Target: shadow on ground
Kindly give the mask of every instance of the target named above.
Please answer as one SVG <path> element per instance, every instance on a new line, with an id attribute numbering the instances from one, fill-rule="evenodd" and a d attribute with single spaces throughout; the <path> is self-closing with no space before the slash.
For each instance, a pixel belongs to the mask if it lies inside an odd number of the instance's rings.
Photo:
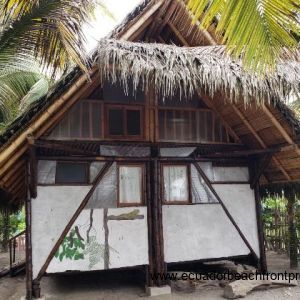
<path id="1" fill-rule="evenodd" d="M 108 274 L 102 272 L 67 274 L 44 277 L 41 282 L 42 294 L 46 299 L 57 300 L 105 300 L 129 300 L 140 299 L 146 297 L 144 292 L 145 278 L 145 273 L 140 270 L 134 270 L 130 271 L 113 271 Z M 0 299 L 7 300 L 21 299 L 25 294 L 25 277 L 24 274 L 13 278 L 7 277 L 0 279 Z M 222 300 L 223 289 L 215 287 L 207 287 L 205 289 L 191 293 L 183 292 L 174 292 L 170 295 L 151 298 L 154 299 L 168 300 L 170 299 L 175 300 L 179 299 L 190 300 L 198 299 L 205 300 Z M 254 292 L 246 297 L 247 300 L 282 300 L 287 299 L 296 300 L 300 300 L 300 286 L 293 288 L 281 288 L 270 290 Z M 289 263 L 286 255 L 280 255 L 270 252 L 268 256 L 269 271 L 280 272 L 289 271 Z"/>

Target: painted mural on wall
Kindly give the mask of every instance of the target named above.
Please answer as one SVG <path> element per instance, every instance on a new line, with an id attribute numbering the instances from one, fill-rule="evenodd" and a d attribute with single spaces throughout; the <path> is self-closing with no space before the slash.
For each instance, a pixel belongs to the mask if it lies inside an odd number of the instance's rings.
<path id="1" fill-rule="evenodd" d="M 148 264 L 148 247 L 146 207 L 127 207 L 129 208 L 95 209 L 87 209 L 82 212 L 65 238 L 59 248 L 49 266 L 47 272 L 61 272 L 69 270 L 81 270 L 79 271 L 99 270 Z"/>
<path id="2" fill-rule="evenodd" d="M 65 259 L 74 260 L 74 261 L 81 260 L 89 260 L 88 269 L 90 270 L 100 262 L 100 261 L 105 259 L 105 252 L 108 251 L 108 247 L 104 244 L 97 242 L 96 236 L 93 232 L 91 235 L 91 230 L 97 231 L 93 226 L 93 209 L 90 209 L 90 215 L 89 224 L 85 226 L 88 226 L 84 237 L 84 232 L 79 232 L 84 229 L 85 225 L 77 225 L 72 228 L 69 233 L 64 239 L 58 250 L 55 255 L 55 258 L 61 262 Z"/>

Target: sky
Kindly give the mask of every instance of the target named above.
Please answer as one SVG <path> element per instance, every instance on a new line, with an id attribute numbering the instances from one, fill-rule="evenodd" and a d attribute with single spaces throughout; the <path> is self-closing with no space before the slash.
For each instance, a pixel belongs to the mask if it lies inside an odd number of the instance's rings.
<path id="1" fill-rule="evenodd" d="M 125 18 L 127 14 L 131 12 L 142 0 L 101 0 L 101 1 L 115 18 L 113 19 L 103 13 L 103 12 L 99 7 L 96 11 L 94 20 L 91 21 L 90 24 L 86 24 L 83 29 L 87 39 L 86 48 L 89 53 L 92 50 L 97 46 L 97 42 L 103 37 L 107 34 Z"/>

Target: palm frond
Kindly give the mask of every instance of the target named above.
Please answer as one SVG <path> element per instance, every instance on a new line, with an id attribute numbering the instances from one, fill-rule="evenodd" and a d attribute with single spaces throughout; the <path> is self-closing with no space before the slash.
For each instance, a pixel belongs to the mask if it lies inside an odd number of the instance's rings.
<path id="1" fill-rule="evenodd" d="M 1 70 L 0 75 L 0 113 L 2 117 L 1 122 L 6 125 L 11 122 L 24 110 L 34 101 L 38 99 L 42 96 L 47 93 L 49 86 L 49 79 L 47 78 L 38 71 L 34 71 L 29 69 L 26 71 L 15 70 L 11 69 Z"/>
<path id="2" fill-rule="evenodd" d="M 275 70 L 275 66 L 279 59 L 283 48 L 290 53 L 297 48 L 298 43 L 295 37 L 300 34 L 299 16 L 300 0 L 287 0 L 283 1 L 279 0 L 232 0 L 228 1 L 224 0 L 188 0 L 187 7 L 193 15 L 194 21 L 200 21 L 201 26 L 206 29 L 217 19 L 217 24 L 216 31 L 221 37 L 229 52 L 233 55 L 235 59 L 242 57 L 244 66 L 254 71 L 265 72 L 269 70 Z"/>
<path id="3" fill-rule="evenodd" d="M 5 28 L 2 31 L 0 37 L 0 62 L 5 60 L 10 61 L 17 56 L 21 63 L 24 58 L 32 57 L 37 58 L 39 62 L 46 70 L 50 70 L 53 76 L 62 71 L 66 71 L 71 63 L 76 63 L 87 73 L 87 59 L 85 54 L 84 43 L 85 39 L 81 28 L 83 23 L 89 20 L 90 14 L 94 7 L 94 0 L 42 0 L 38 1 L 10 0 L 4 0 L 4 4 L 0 12 L 0 18 L 6 20 Z"/>

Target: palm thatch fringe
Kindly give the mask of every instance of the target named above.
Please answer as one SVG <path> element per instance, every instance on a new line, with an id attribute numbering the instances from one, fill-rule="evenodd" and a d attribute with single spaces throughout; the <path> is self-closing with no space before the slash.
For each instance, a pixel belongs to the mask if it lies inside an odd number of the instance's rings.
<path id="1" fill-rule="evenodd" d="M 163 97 L 173 96 L 179 91 L 181 97 L 187 97 L 193 95 L 196 91 L 201 90 L 212 96 L 217 92 L 225 93 L 227 99 L 233 102 L 243 101 L 245 105 L 250 104 L 252 99 L 258 104 L 278 100 L 284 100 L 290 95 L 299 91 L 300 85 L 300 63 L 292 60 L 285 60 L 278 64 L 274 73 L 261 76 L 248 72 L 242 67 L 241 61 L 234 61 L 227 55 L 224 46 L 186 47 L 179 47 L 172 45 L 137 43 L 112 39 L 102 39 L 99 44 L 97 57 L 101 80 L 107 79 L 113 82 L 119 81 L 123 86 L 126 93 L 129 89 L 129 82 L 133 82 L 134 91 L 139 86 L 146 90 L 151 80 L 157 92 Z"/>

